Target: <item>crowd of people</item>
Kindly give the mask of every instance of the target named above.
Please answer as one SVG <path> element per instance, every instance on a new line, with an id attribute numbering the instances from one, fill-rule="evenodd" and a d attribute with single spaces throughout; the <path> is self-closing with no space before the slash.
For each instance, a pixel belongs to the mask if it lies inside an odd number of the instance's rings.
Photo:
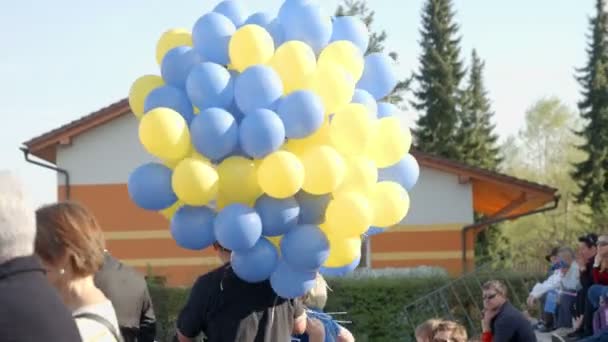
<path id="1" fill-rule="evenodd" d="M 76 202 L 58 202 L 34 210 L 29 204 L 20 182 L 11 173 L 0 171 L 0 340 L 9 342 L 50 341 L 118 342 L 127 341 L 154 342 L 156 335 L 156 322 L 152 303 L 144 277 L 135 270 L 117 260 L 106 251 L 103 231 L 92 213 Z M 174 340 L 181 342 L 192 341 L 202 334 L 210 342 L 228 341 L 261 342 L 287 341 L 316 342 L 332 341 L 347 342 L 354 341 L 352 334 L 331 316 L 323 312 L 327 297 L 327 284 L 319 274 L 315 286 L 302 298 L 287 300 L 275 294 L 268 281 L 252 284 L 239 279 L 230 266 L 230 251 L 216 243 L 215 249 L 224 266 L 199 277 L 193 286 L 188 299 L 178 317 Z"/>
<path id="2" fill-rule="evenodd" d="M 541 315 L 539 322 L 535 328 L 541 332 L 552 332 L 555 341 L 608 341 L 608 235 L 599 235 L 591 233 L 578 238 L 578 247 L 576 251 L 566 246 L 556 247 L 545 257 L 550 264 L 546 279 L 533 287 L 528 297 L 527 304 L 529 309 L 540 308 Z"/>

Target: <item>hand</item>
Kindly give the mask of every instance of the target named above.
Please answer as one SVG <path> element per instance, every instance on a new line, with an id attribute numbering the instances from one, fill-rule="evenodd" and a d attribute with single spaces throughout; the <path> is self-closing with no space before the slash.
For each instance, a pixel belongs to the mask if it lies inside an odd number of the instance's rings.
<path id="1" fill-rule="evenodd" d="M 323 342 L 325 339 L 325 328 L 322 322 L 317 319 L 311 318 L 309 318 L 307 324 L 306 333 L 308 334 L 310 342 Z"/>
<path id="2" fill-rule="evenodd" d="M 536 298 L 532 297 L 534 296 L 529 296 L 527 300 L 527 303 L 528 307 L 534 307 L 536 302 Z"/>
<path id="3" fill-rule="evenodd" d="M 573 330 L 577 330 L 581 327 L 583 320 L 583 315 L 579 315 L 581 316 L 574 317 L 572 320 L 572 322 Z"/>
<path id="4" fill-rule="evenodd" d="M 494 309 L 495 310 L 489 310 L 485 309 L 487 310 L 483 310 L 483 317 L 481 323 L 482 328 L 482 332 L 487 332 L 491 331 L 491 322 L 493 318 L 497 315 L 498 311 Z"/>

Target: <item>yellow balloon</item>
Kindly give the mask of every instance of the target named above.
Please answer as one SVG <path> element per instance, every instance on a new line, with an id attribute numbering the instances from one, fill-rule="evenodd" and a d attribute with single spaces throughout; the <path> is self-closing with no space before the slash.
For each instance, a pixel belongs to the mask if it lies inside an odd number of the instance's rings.
<path id="1" fill-rule="evenodd" d="M 378 168 L 384 168 L 395 164 L 404 156 L 408 153 L 412 143 L 412 137 L 409 129 L 402 129 L 400 125 L 399 118 L 395 117 L 386 117 L 377 121 L 371 141 L 368 145 L 367 154 L 375 163 Z"/>
<path id="2" fill-rule="evenodd" d="M 343 192 L 335 194 L 333 199 L 330 201 L 326 210 L 326 220 L 324 225 L 326 234 L 331 238 L 354 237 L 359 236 L 366 232 L 373 220 L 373 210 L 365 196 L 356 192 Z"/>
<path id="3" fill-rule="evenodd" d="M 218 175 L 215 169 L 205 162 L 191 158 L 186 158 L 178 164 L 173 173 L 172 178 L 172 186 L 175 193 L 179 199 L 187 205 L 196 206 L 201 206 L 207 204 L 216 197 L 218 190 Z"/>
<path id="4" fill-rule="evenodd" d="M 240 27 L 231 38 L 229 44 L 229 54 L 232 67 L 240 72 L 253 65 L 266 63 L 272 58 L 274 51 L 274 42 L 272 36 L 263 28 L 257 25 L 250 24 Z"/>
<path id="5" fill-rule="evenodd" d="M 330 125 L 330 135 L 333 146 L 341 153 L 347 155 L 363 155 L 372 137 L 372 122 L 369 114 L 369 110 L 364 105 L 356 103 L 352 103 L 347 105 L 334 115 Z"/>
<path id="6" fill-rule="evenodd" d="M 316 69 L 316 58 L 315 54 L 310 46 L 300 41 L 288 41 L 277 48 L 274 55 L 270 61 L 270 65 L 279 75 L 283 83 L 284 93 L 288 94 L 294 91 L 305 89 L 309 86 L 311 79 Z"/>
<path id="7" fill-rule="evenodd" d="M 351 102 L 354 92 L 356 83 L 350 74 L 340 65 L 330 61 L 318 65 L 316 70 L 312 78 L 312 88 L 315 93 L 320 96 L 325 110 L 326 115 L 335 113 Z"/>
<path id="8" fill-rule="evenodd" d="M 146 98 L 151 91 L 165 84 L 161 76 L 153 75 L 144 75 L 135 80 L 131 87 L 129 91 L 129 95 L 128 100 L 131 110 L 135 116 L 140 120 L 144 113 L 144 103 Z"/>
<path id="9" fill-rule="evenodd" d="M 326 194 L 334 191 L 342 182 L 344 178 L 345 168 L 344 161 L 338 152 L 334 148 L 324 145 L 322 146 L 314 146 L 307 150 L 301 157 L 302 164 L 305 172 L 304 183 L 302 187 L 308 193 L 317 195 Z"/>
<path id="10" fill-rule="evenodd" d="M 162 62 L 162 60 L 167 52 L 172 49 L 179 46 L 191 46 L 193 45 L 190 31 L 180 28 L 175 28 L 164 32 L 157 43 L 156 48 L 156 59 L 159 66 Z"/>
<path id="11" fill-rule="evenodd" d="M 168 208 L 164 209 L 158 212 L 164 217 L 164 218 L 170 221 L 179 208 L 183 206 L 183 203 L 179 201 L 178 201 Z"/>
<path id="12" fill-rule="evenodd" d="M 276 248 L 279 253 L 280 253 L 281 249 L 280 248 L 280 243 L 283 237 L 283 235 L 279 236 L 265 236 L 265 238 L 269 240 Z"/>
<path id="13" fill-rule="evenodd" d="M 240 156 L 233 156 L 225 159 L 218 165 L 217 170 L 219 177 L 219 192 L 223 200 L 229 203 L 235 203 L 250 204 L 263 193 L 259 186 L 257 178 L 257 170 L 254 161 Z"/>
<path id="14" fill-rule="evenodd" d="M 330 126 L 329 121 L 330 120 L 326 119 L 320 128 L 312 134 L 305 138 L 299 139 L 288 139 L 283 148 L 286 150 L 299 156 L 303 155 L 308 149 L 315 146 L 326 145 L 331 145 L 330 136 Z"/>
<path id="15" fill-rule="evenodd" d="M 359 81 L 363 73 L 364 67 L 364 58 L 362 53 L 357 46 L 355 46 L 352 42 L 345 40 L 333 42 L 326 47 L 324 49 L 320 54 L 318 63 L 321 64 L 328 62 L 332 62 L 341 65 L 353 78 L 355 82 Z"/>
<path id="16" fill-rule="evenodd" d="M 282 199 L 295 195 L 300 189 L 304 181 L 304 169 L 299 159 L 292 153 L 285 151 L 279 150 L 265 157 L 258 168 L 257 176 L 260 187 L 265 193 L 272 197 Z"/>
<path id="17" fill-rule="evenodd" d="M 374 217 L 372 224 L 374 226 L 385 228 L 395 225 L 401 221 L 407 214 L 410 204 L 409 196 L 406 190 L 400 185 L 394 182 L 384 181 L 376 184 L 370 196 L 370 203 L 373 209 Z"/>
<path id="18" fill-rule="evenodd" d="M 201 154 L 192 146 L 190 156 L 191 158 L 202 161 L 209 165 L 212 165 L 212 162 L 207 158 Z"/>
<path id="19" fill-rule="evenodd" d="M 191 146 L 189 130 L 186 122 L 180 114 L 170 108 L 159 107 L 148 112 L 142 118 L 139 125 L 139 138 L 146 151 L 162 160 L 180 160 L 186 157 L 191 151 Z"/>
<path id="20" fill-rule="evenodd" d="M 371 193 L 378 179 L 378 170 L 372 160 L 362 156 L 357 156 L 345 159 L 346 170 L 344 180 L 336 192 L 355 191 L 365 194 Z"/>
<path id="21" fill-rule="evenodd" d="M 329 251 L 329 256 L 323 266 L 328 267 L 342 267 L 350 264 L 360 257 L 362 243 L 360 237 L 352 237 L 354 238 L 336 239 L 329 239 L 330 250 Z"/>

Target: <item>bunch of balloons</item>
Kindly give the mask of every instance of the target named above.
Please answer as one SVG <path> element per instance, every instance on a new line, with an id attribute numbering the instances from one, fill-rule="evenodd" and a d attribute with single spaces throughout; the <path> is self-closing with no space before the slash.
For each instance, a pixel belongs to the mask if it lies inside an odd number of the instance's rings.
<path id="1" fill-rule="evenodd" d="M 382 101 L 393 89 L 397 82 L 390 57 L 378 53 L 366 54 L 369 37 L 365 24 L 355 17 L 328 17 L 314 0 L 285 0 L 276 17 L 263 13 L 248 14 L 239 0 L 225 0 L 199 19 L 191 30 L 173 29 L 165 32 L 158 41 L 156 54 L 161 76 L 146 75 L 137 79 L 130 90 L 129 104 L 139 120 L 139 138 L 145 149 L 160 161 L 139 166 L 129 177 L 128 187 L 131 198 L 140 208 L 160 212 L 171 221 L 171 233 L 178 246 L 199 251 L 217 242 L 232 252 L 232 267 L 238 276 L 248 282 L 270 281 L 275 291 L 286 299 L 301 296 L 314 284 L 316 272 L 332 275 L 341 275 L 358 267 L 361 253 L 361 237 L 370 229 L 384 229 L 398 224 L 407 214 L 409 207 L 408 193 L 418 178 L 418 165 L 409 152 L 412 134 L 401 127 L 396 106 Z"/>

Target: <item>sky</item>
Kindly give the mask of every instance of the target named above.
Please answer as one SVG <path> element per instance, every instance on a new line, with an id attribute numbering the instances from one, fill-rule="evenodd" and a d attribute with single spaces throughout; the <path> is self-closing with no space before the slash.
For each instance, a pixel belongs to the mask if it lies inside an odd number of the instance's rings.
<path id="1" fill-rule="evenodd" d="M 10 169 L 22 178 L 36 205 L 56 199 L 56 175 L 51 171 L 26 163 L 18 149 L 24 141 L 78 118 L 125 97 L 132 82 L 140 75 L 159 72 L 155 59 L 156 42 L 164 30 L 179 27 L 190 28 L 199 17 L 213 8 L 218 1 L 169 0 L 89 1 L 64 0 L 48 1 L 20 0 L 4 5 L 0 16 L 0 169 Z M 485 81 L 495 114 L 495 122 L 501 138 L 516 133 L 522 125 L 526 109 L 543 97 L 556 96 L 575 109 L 580 89 L 574 78 L 574 71 L 585 64 L 589 15 L 593 14 L 594 0 L 453 0 L 462 38 L 462 58 L 468 63 L 473 47 L 486 62 Z M 418 69 L 420 15 L 424 0 L 368 0 L 368 6 L 377 12 L 373 29 L 387 31 L 387 48 L 399 54 L 398 74 L 405 77 Z M 262 11 L 276 13 L 282 0 L 243 0 L 251 12 Z M 321 0 L 321 5 L 331 15 L 340 0 Z M 402 114 L 406 121 L 413 122 L 418 114 L 410 108 Z"/>

